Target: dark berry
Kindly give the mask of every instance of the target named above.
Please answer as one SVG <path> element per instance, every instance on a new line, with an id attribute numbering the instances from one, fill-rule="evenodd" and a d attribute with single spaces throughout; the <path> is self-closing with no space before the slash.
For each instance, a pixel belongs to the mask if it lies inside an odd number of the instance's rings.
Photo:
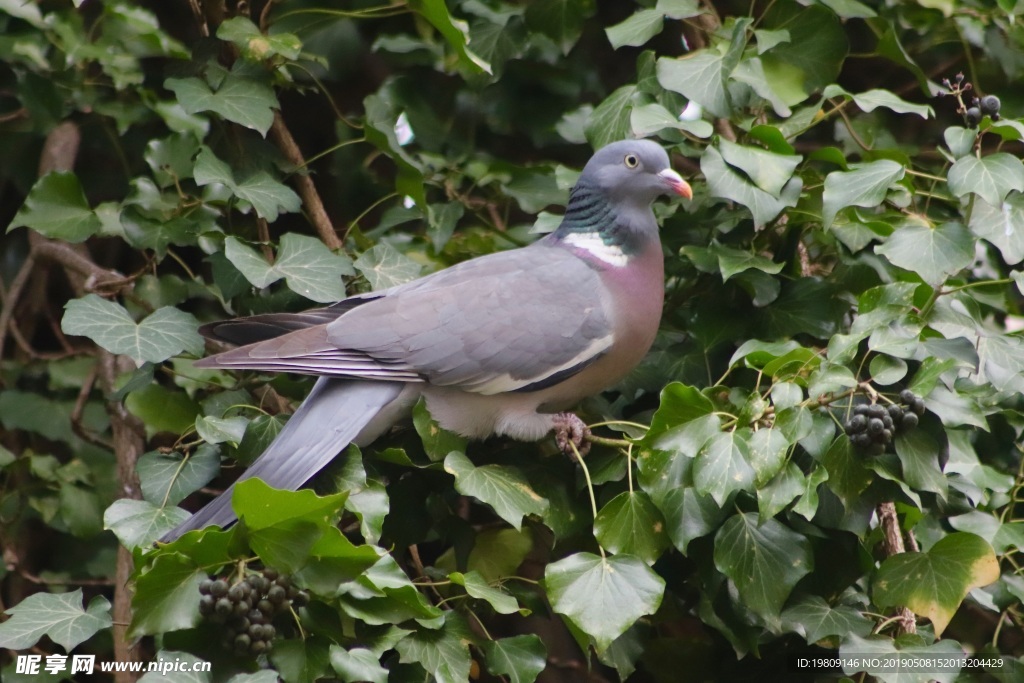
<path id="1" fill-rule="evenodd" d="M 897 421 L 901 418 L 904 412 L 902 406 L 894 404 L 887 407 L 888 414 L 892 420 Z"/>
<path id="2" fill-rule="evenodd" d="M 248 649 L 249 653 L 256 655 L 264 653 L 270 649 L 270 645 L 267 641 L 261 640 L 257 640 L 252 642 Z"/>
<path id="3" fill-rule="evenodd" d="M 905 389 L 900 392 L 899 397 L 903 404 L 908 405 L 917 397 L 910 389 Z"/>
<path id="4" fill-rule="evenodd" d="M 263 639 L 265 631 L 266 626 L 259 624 L 251 624 L 247 631 L 251 638 L 255 640 Z"/>
<path id="5" fill-rule="evenodd" d="M 994 95 L 987 95 L 981 99 L 979 104 L 981 112 L 994 118 L 999 112 L 1001 105 L 1001 103 L 998 97 Z"/>
<path id="6" fill-rule="evenodd" d="M 248 634 L 243 633 L 238 635 L 234 640 L 234 646 L 240 650 L 247 650 L 250 646 L 252 644 L 252 640 Z"/>
<path id="7" fill-rule="evenodd" d="M 294 607 L 302 607 L 308 604 L 310 598 L 309 593 L 301 589 L 292 600 Z"/>
<path id="8" fill-rule="evenodd" d="M 261 594 L 266 590 L 268 583 L 261 575 L 253 574 L 246 578 L 246 582 L 250 585 L 252 591 L 257 594 Z"/>
<path id="9" fill-rule="evenodd" d="M 275 605 L 267 599 L 263 599 L 258 602 L 256 606 L 258 610 L 264 614 L 269 617 L 273 615 L 276 610 Z"/>
<path id="10" fill-rule="evenodd" d="M 885 429 L 892 430 L 894 423 L 892 418 L 887 412 L 882 418 L 882 422 Z"/>
<path id="11" fill-rule="evenodd" d="M 892 439 L 892 431 L 888 428 L 883 430 L 881 434 L 878 438 L 881 443 L 886 444 L 890 443 Z"/>
<path id="12" fill-rule="evenodd" d="M 913 429 L 917 427 L 919 422 L 919 416 L 912 412 L 904 415 L 901 421 L 900 426 L 902 429 L 907 430 Z"/>
<path id="13" fill-rule="evenodd" d="M 855 447 L 860 448 L 867 448 L 872 442 L 871 437 L 866 433 L 861 432 L 857 434 L 851 438 L 851 442 Z"/>
<path id="14" fill-rule="evenodd" d="M 214 608 L 215 613 L 223 617 L 229 616 L 233 613 L 234 607 L 233 603 L 225 597 L 217 599 Z"/>
<path id="15" fill-rule="evenodd" d="M 885 428 L 882 420 L 874 416 L 868 423 L 867 432 L 869 435 L 876 436 L 882 433 Z"/>
<path id="16" fill-rule="evenodd" d="M 210 595 L 213 582 L 213 579 L 207 578 L 201 581 L 199 585 L 199 592 L 203 595 Z"/>
<path id="17" fill-rule="evenodd" d="M 279 585 L 272 585 L 267 593 L 267 599 L 274 604 L 282 604 L 287 598 L 287 592 L 285 588 Z"/>
<path id="18" fill-rule="evenodd" d="M 227 595 L 232 601 L 238 602 L 246 597 L 249 589 L 243 589 L 244 583 L 239 583 L 230 588 Z"/>
<path id="19" fill-rule="evenodd" d="M 263 575 L 268 581 L 272 581 L 276 580 L 279 576 L 279 572 L 275 569 L 267 567 L 262 571 Z"/>
<path id="20" fill-rule="evenodd" d="M 234 604 L 234 614 L 238 616 L 244 617 L 251 610 L 251 606 L 248 600 L 240 600 Z"/>
<path id="21" fill-rule="evenodd" d="M 246 617 L 242 616 L 233 618 L 229 624 L 229 626 L 239 632 L 246 631 L 251 626 L 249 621 Z"/>
<path id="22" fill-rule="evenodd" d="M 272 640 L 276 635 L 276 628 L 272 624 L 268 624 L 263 626 L 263 635 L 265 640 Z"/>
<path id="23" fill-rule="evenodd" d="M 977 107 L 972 107 L 967 109 L 965 116 L 965 120 L 969 128 L 975 128 L 981 120 L 982 116 L 981 110 Z"/>
<path id="24" fill-rule="evenodd" d="M 849 420 L 848 425 L 847 433 L 851 434 L 863 431 L 867 425 L 867 417 L 864 415 L 855 415 Z"/>
<path id="25" fill-rule="evenodd" d="M 886 414 L 886 410 L 882 405 L 874 404 L 868 407 L 868 416 L 872 418 L 882 418 Z"/>
<path id="26" fill-rule="evenodd" d="M 219 579 L 211 583 L 210 594 L 217 598 L 221 598 L 227 595 L 228 591 L 228 584 L 224 579 Z"/>
<path id="27" fill-rule="evenodd" d="M 923 415 L 926 408 L 925 403 L 923 399 L 919 397 L 915 397 L 911 405 L 912 412 L 919 416 Z"/>
<path id="28" fill-rule="evenodd" d="M 854 415 L 864 415 L 864 416 L 868 415 L 869 407 L 867 404 L 859 404 L 854 407 L 853 411 Z"/>
<path id="29" fill-rule="evenodd" d="M 252 609 L 247 616 L 247 617 L 251 623 L 262 624 L 266 623 L 267 619 L 265 615 L 257 609 Z"/>
<path id="30" fill-rule="evenodd" d="M 204 616 L 209 616 L 213 614 L 215 606 L 216 600 L 213 596 L 207 594 L 200 597 L 199 606 L 200 613 Z"/>
<path id="31" fill-rule="evenodd" d="M 287 589 L 287 595 L 289 599 L 294 600 L 299 591 L 298 587 L 294 585 L 289 585 Z"/>

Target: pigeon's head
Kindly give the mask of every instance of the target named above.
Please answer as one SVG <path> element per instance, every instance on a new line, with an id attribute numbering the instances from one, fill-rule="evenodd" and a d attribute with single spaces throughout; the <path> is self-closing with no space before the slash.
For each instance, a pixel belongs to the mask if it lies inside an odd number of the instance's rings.
<path id="1" fill-rule="evenodd" d="M 582 183 L 598 185 L 612 201 L 648 206 L 659 196 L 669 194 L 692 198 L 691 186 L 671 168 L 668 155 L 661 146 L 651 140 L 624 140 L 607 145 L 598 151 L 586 165 L 580 179 Z"/>

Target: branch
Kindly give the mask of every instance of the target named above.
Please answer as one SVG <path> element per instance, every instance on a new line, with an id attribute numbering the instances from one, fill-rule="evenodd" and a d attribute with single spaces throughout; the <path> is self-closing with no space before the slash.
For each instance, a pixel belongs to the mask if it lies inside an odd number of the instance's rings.
<path id="1" fill-rule="evenodd" d="M 883 548 L 886 558 L 906 552 L 894 503 L 890 502 L 883 502 L 878 505 L 876 510 L 884 536 Z M 916 633 L 916 619 L 914 613 L 906 607 L 899 607 L 896 613 L 897 633 Z"/>
<path id="2" fill-rule="evenodd" d="M 319 237 L 330 250 L 337 250 L 343 246 L 327 214 L 320 197 L 310 176 L 303 173 L 297 172 L 294 177 L 295 183 L 309 217 Z M 285 157 L 297 170 L 303 168 L 306 164 L 303 154 L 288 129 L 280 112 L 275 110 L 273 123 L 270 129 L 271 136 Z"/>

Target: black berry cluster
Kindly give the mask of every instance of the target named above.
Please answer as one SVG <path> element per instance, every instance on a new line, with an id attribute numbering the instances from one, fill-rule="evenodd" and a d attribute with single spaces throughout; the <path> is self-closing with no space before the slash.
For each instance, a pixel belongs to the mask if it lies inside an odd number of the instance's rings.
<path id="1" fill-rule="evenodd" d="M 844 424 L 844 430 L 855 447 L 871 455 L 880 455 L 885 451 L 897 432 L 914 429 L 919 424 L 919 418 L 925 411 L 925 401 L 909 390 L 903 390 L 899 396 L 900 402 L 885 406 L 878 404 L 860 404 L 854 407 L 852 417 Z"/>
<path id="2" fill-rule="evenodd" d="M 999 98 L 994 95 L 987 95 L 980 98 L 976 97 L 972 98 L 969 107 L 965 102 L 964 95 L 972 89 L 972 84 L 965 81 L 964 74 L 958 73 L 953 80 L 942 79 L 947 92 L 941 93 L 955 96 L 960 104 L 958 111 L 964 118 L 965 125 L 970 128 L 976 128 L 986 114 L 994 121 L 998 121 L 1001 104 Z"/>
<path id="3" fill-rule="evenodd" d="M 271 650 L 277 631 L 271 620 L 278 614 L 287 612 L 291 606 L 302 607 L 309 602 L 308 592 L 297 588 L 288 577 L 271 568 L 266 568 L 261 571 L 248 573 L 245 577 L 233 583 L 224 578 L 207 578 L 200 582 L 200 613 L 212 622 L 225 625 L 223 643 L 226 648 L 241 654 L 260 654 Z"/>

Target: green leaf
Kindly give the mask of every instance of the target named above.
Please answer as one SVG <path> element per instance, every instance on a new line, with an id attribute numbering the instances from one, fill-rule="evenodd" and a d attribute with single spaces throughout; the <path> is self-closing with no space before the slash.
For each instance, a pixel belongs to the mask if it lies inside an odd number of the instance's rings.
<path id="1" fill-rule="evenodd" d="M 308 521 L 323 528 L 330 527 L 339 514 L 347 496 L 347 491 L 327 496 L 318 496 L 312 490 L 289 491 L 274 489 L 258 478 L 250 478 L 235 485 L 232 501 L 232 507 L 239 519 L 244 519 L 247 527 L 251 533 L 276 526 L 286 522 L 301 521 Z"/>
<path id="2" fill-rule="evenodd" d="M 464 683 L 469 680 L 469 674 L 472 661 L 468 647 L 475 639 L 462 617 L 456 612 L 449 611 L 445 613 L 444 625 L 440 629 L 430 630 L 421 628 L 397 643 L 395 649 L 399 654 L 402 662 L 417 662 L 440 683 Z"/>
<path id="3" fill-rule="evenodd" d="M 240 416 L 223 418 L 210 416 L 201 416 L 196 419 L 195 426 L 197 435 L 209 445 L 228 443 L 236 446 L 243 439 L 249 420 Z"/>
<path id="4" fill-rule="evenodd" d="M 364 99 L 365 117 L 365 135 L 367 140 L 392 159 L 396 165 L 398 173 L 395 182 L 397 192 L 412 199 L 416 206 L 421 208 L 427 204 L 425 194 L 423 172 L 420 165 L 403 147 L 399 142 L 395 131 L 398 120 L 403 112 L 401 97 L 392 88 L 384 87 Z M 442 0 L 430 0 L 430 5 L 440 5 L 440 10 L 447 14 Z"/>
<path id="5" fill-rule="evenodd" d="M 269 658 L 285 683 L 308 683 L 328 675 L 330 668 L 330 642 L 321 637 L 313 635 L 304 639 L 283 639 L 277 642 Z"/>
<path id="6" fill-rule="evenodd" d="M 783 611 L 781 618 L 786 629 L 803 635 L 808 644 L 812 644 L 830 636 L 846 636 L 850 634 L 865 636 L 872 632 L 873 622 L 861 614 L 858 610 L 846 605 L 831 606 L 822 598 L 816 595 L 805 595 L 794 601 Z"/>
<path id="7" fill-rule="evenodd" d="M 665 529 L 665 522 L 660 511 L 654 504 L 648 494 L 642 491 L 620 493 L 601 509 L 594 520 L 594 535 L 603 548 L 614 554 L 624 553 L 637 557 L 652 565 L 669 545 L 669 539 Z"/>
<path id="8" fill-rule="evenodd" d="M 871 162 L 850 165 L 851 171 L 834 171 L 826 176 L 823 197 L 823 216 L 826 229 L 832 224 L 837 213 L 844 208 L 851 206 L 870 208 L 878 205 L 883 202 L 891 185 L 903 178 L 905 171 L 904 166 L 892 160 L 883 159 Z"/>
<path id="9" fill-rule="evenodd" d="M 20 227 L 28 227 L 47 237 L 74 243 L 82 242 L 99 231 L 102 226 L 100 220 L 91 208 L 76 175 L 69 171 L 56 171 L 47 174 L 38 180 L 29 192 L 23 204 L 8 227 L 7 231 Z"/>
<path id="10" fill-rule="evenodd" d="M 86 336 L 111 353 L 128 355 L 140 366 L 145 362 L 159 363 L 184 351 L 201 354 L 205 344 L 197 331 L 198 322 L 191 314 L 172 307 L 162 307 L 136 324 L 126 309 L 118 304 L 104 299 L 95 294 L 89 294 L 80 299 L 73 299 L 66 304 L 61 326 L 65 334 Z"/>
<path id="11" fill-rule="evenodd" d="M 735 584 L 743 604 L 771 624 L 779 622 L 782 607 L 796 583 L 813 570 L 814 558 L 810 542 L 804 535 L 796 533 L 772 518 L 760 525 L 757 513 L 741 513 L 729 518 L 715 536 L 714 565 Z"/>
<path id="12" fill-rule="evenodd" d="M 961 660 L 964 656 L 963 645 L 952 639 L 936 640 L 930 644 L 919 634 L 903 634 L 894 640 L 888 636 L 871 635 L 863 638 L 856 634 L 850 634 L 842 640 L 838 656 L 844 659 L 844 672 L 852 676 L 862 671 L 882 683 L 951 683 L 958 679 L 959 666 L 939 667 L 935 663 L 944 662 L 952 664 Z M 920 663 L 916 668 L 912 664 L 915 660 Z M 897 666 L 904 662 L 909 666 Z"/>
<path id="13" fill-rule="evenodd" d="M 828 472 L 828 486 L 840 499 L 848 509 L 853 507 L 862 493 L 872 481 L 872 473 L 866 469 L 854 451 L 847 436 L 843 434 L 836 437 L 822 459 L 822 464 Z"/>
<path id="14" fill-rule="evenodd" d="M 276 221 L 280 213 L 294 213 L 301 209 L 301 201 L 298 195 L 288 187 L 275 179 L 266 171 L 257 171 L 248 175 L 243 180 L 237 180 L 231 167 L 215 155 L 209 147 L 203 146 L 197 156 L 193 172 L 196 183 L 201 186 L 220 184 L 228 188 L 233 194 L 246 203 L 242 208 L 251 205 L 259 216 L 271 222 Z"/>
<path id="15" fill-rule="evenodd" d="M 550 0 L 542 3 L 531 3 L 526 7 L 525 20 L 530 28 L 551 38 L 560 48 L 563 55 L 567 55 L 576 43 L 586 22 L 595 12 L 595 0 Z"/>
<path id="16" fill-rule="evenodd" d="M 231 235 L 225 241 L 225 255 L 254 287 L 263 288 L 284 277 L 289 289 L 319 303 L 332 303 L 345 298 L 345 287 L 342 276 L 355 274 L 348 257 L 331 252 L 318 238 L 291 233 L 281 236 L 280 247 L 276 261 L 271 265 L 258 253 Z"/>
<path id="17" fill-rule="evenodd" d="M 507 676 L 510 683 L 532 683 L 547 666 L 547 651 L 541 639 L 534 633 L 484 641 L 480 646 L 485 658 L 485 664 L 488 671 L 495 676 Z"/>
<path id="18" fill-rule="evenodd" d="M 633 106 L 630 112 L 630 127 L 634 135 L 638 137 L 646 137 L 664 129 L 682 130 L 701 138 L 709 138 L 715 131 L 710 123 L 701 119 L 692 121 L 678 119 L 660 104 L 651 103 L 639 106 Z"/>
<path id="19" fill-rule="evenodd" d="M 330 662 L 332 667 L 344 683 L 368 682 L 373 683 L 387 683 L 389 671 L 381 666 L 377 655 L 367 649 L 355 647 L 347 650 L 339 645 L 330 644 Z"/>
<path id="20" fill-rule="evenodd" d="M 487 601 L 499 614 L 511 614 L 519 612 L 520 608 L 516 599 L 498 588 L 492 587 L 477 571 L 470 571 L 466 573 L 455 572 L 449 573 L 449 578 L 454 584 L 462 586 L 471 597 Z"/>
<path id="21" fill-rule="evenodd" d="M 894 265 L 918 273 L 924 281 L 934 286 L 941 284 L 949 277 L 972 263 L 975 254 L 974 241 L 966 228 L 958 222 L 949 222 L 933 228 L 919 223 L 908 223 L 896 229 L 883 244 L 875 248 L 875 252 L 886 256 Z"/>
<path id="22" fill-rule="evenodd" d="M 831 11 L 819 5 L 804 6 L 791 0 L 784 0 L 773 4 L 763 16 L 759 28 L 788 31 L 790 40 L 775 46 L 761 55 L 764 71 L 775 92 L 790 106 L 797 104 L 835 80 L 848 52 L 848 39 L 836 15 Z"/>
<path id="23" fill-rule="evenodd" d="M 170 389 L 158 383 L 151 383 L 129 393 L 125 399 L 125 405 L 131 413 L 143 421 L 148 433 L 168 432 L 180 434 L 191 429 L 200 408 L 184 391 Z"/>
<path id="24" fill-rule="evenodd" d="M 825 88 L 822 94 L 826 99 L 841 96 L 852 99 L 860 109 L 866 112 L 870 112 L 879 107 L 886 108 L 897 113 L 905 114 L 910 113 L 926 119 L 934 117 L 934 111 L 931 106 L 908 102 L 890 91 L 881 89 L 874 89 L 858 94 L 851 94 L 838 85 L 832 84 Z"/>
<path id="25" fill-rule="evenodd" d="M 755 485 L 759 488 L 767 484 L 783 467 L 786 463 L 786 457 L 791 446 L 790 442 L 779 429 L 765 428 L 757 431 L 751 436 L 748 442 L 749 448 L 749 462 L 755 473 Z"/>
<path id="26" fill-rule="evenodd" d="M 802 472 L 796 464 L 789 462 L 768 483 L 760 487 L 757 492 L 759 519 L 762 523 L 776 515 L 805 491 L 806 481 Z"/>
<path id="27" fill-rule="evenodd" d="M 610 645 L 642 616 L 654 613 L 660 606 L 666 583 L 640 559 L 626 555 L 602 557 L 588 553 L 577 553 L 546 566 L 544 584 L 553 610 L 564 615 L 578 628 L 593 638 L 599 652 L 606 650 Z"/>
<path id="28" fill-rule="evenodd" d="M 413 409 L 413 420 L 414 426 L 422 442 L 424 449 L 431 461 L 436 462 L 443 460 L 452 452 L 465 453 L 468 439 L 443 429 L 429 413 L 425 400 L 419 400 Z"/>
<path id="29" fill-rule="evenodd" d="M 365 540 L 370 543 L 377 543 L 383 533 L 382 529 L 384 521 L 390 509 L 390 503 L 386 488 L 379 482 L 367 479 L 360 450 L 353 444 L 348 447 L 335 461 L 332 477 L 336 489 L 349 492 L 344 507 L 358 516 L 360 520 L 360 530 Z"/>
<path id="30" fill-rule="evenodd" d="M 174 507 L 159 507 L 151 502 L 127 499 L 115 500 L 105 511 L 103 517 L 104 528 L 113 531 L 122 545 L 129 549 L 148 546 L 190 517 L 190 513 L 182 509 Z"/>
<path id="31" fill-rule="evenodd" d="M 129 630 L 129 637 L 137 637 L 192 627 L 196 625 L 200 618 L 198 609 L 199 583 L 206 576 L 204 571 L 196 566 L 192 560 L 178 553 L 170 553 L 158 556 L 147 571 L 136 579 L 135 591 L 132 603 L 132 620 Z"/>
<path id="32" fill-rule="evenodd" d="M 664 387 L 660 394 L 660 404 L 651 421 L 651 426 L 644 438 L 645 444 L 650 445 L 654 443 L 656 439 L 668 431 L 682 424 L 711 413 L 714 409 L 714 404 L 695 387 L 686 385 L 679 382 L 673 382 Z"/>
<path id="33" fill-rule="evenodd" d="M 522 474 L 512 467 L 497 465 L 487 465 L 476 467 L 464 454 L 453 450 L 444 460 L 444 470 L 454 476 L 456 490 L 465 495 L 471 496 L 491 506 L 499 516 L 519 531 L 523 517 L 531 514 L 543 516 L 548 509 L 548 501 L 536 493 Z"/>
<path id="34" fill-rule="evenodd" d="M 231 42 L 237 46 L 246 58 L 254 60 L 265 60 L 278 55 L 289 60 L 295 60 L 299 58 L 302 46 L 301 41 L 292 33 L 275 33 L 267 35 L 263 35 L 255 24 L 246 17 L 237 16 L 228 19 L 220 24 L 217 30 L 217 37 L 222 40 Z"/>
<path id="35" fill-rule="evenodd" d="M 99 631 L 111 627 L 110 603 L 104 596 L 97 596 L 92 599 L 87 608 L 83 610 L 83 594 L 81 588 L 69 593 L 56 594 L 43 592 L 30 595 L 5 612 L 12 617 L 0 625 L 0 647 L 12 650 L 25 650 L 35 645 L 44 634 L 69 652 Z"/>
<path id="36" fill-rule="evenodd" d="M 372 289 L 376 291 L 390 288 L 413 280 L 420 276 L 422 269 L 422 265 L 403 254 L 386 242 L 380 242 L 360 255 L 355 261 L 353 265 L 368 281 Z"/>
<path id="37" fill-rule="evenodd" d="M 775 197 L 778 197 L 803 158 L 798 155 L 781 155 L 755 147 L 739 145 L 723 138 L 719 142 L 718 148 L 725 162 L 741 170 L 756 186 Z"/>
<path id="38" fill-rule="evenodd" d="M 139 679 L 139 683 L 211 683 L 210 664 L 187 652 L 164 650 L 157 651 L 155 662 L 146 662 L 146 668 L 154 667 Z M 228 679 L 227 683 L 278 683 L 277 673 L 271 670 L 264 670 L 253 674 L 237 674 Z"/>
<path id="39" fill-rule="evenodd" d="M 487 582 L 494 582 L 513 575 L 533 548 L 533 536 L 528 527 L 519 531 L 508 528 L 486 529 L 477 534 L 467 561 L 467 569 L 478 572 Z"/>
<path id="40" fill-rule="evenodd" d="M 969 590 L 988 585 L 1000 577 L 999 562 L 990 545 L 980 537 L 970 533 L 956 532 L 948 535 L 938 541 L 926 552 L 907 552 L 887 558 L 880 567 L 872 584 L 872 599 L 880 607 L 905 606 L 917 614 L 930 619 L 937 637 L 943 632 Z"/>
<path id="41" fill-rule="evenodd" d="M 963 197 L 969 193 L 974 193 L 992 206 L 999 206 L 1011 191 L 1024 192 L 1024 162 L 1009 153 L 995 153 L 981 158 L 971 155 L 965 156 L 957 160 L 950 169 L 948 175 L 949 190 L 957 197 Z"/>
<path id="42" fill-rule="evenodd" d="M 263 77 L 257 77 L 258 71 L 247 69 L 241 59 L 232 71 L 228 73 L 215 90 L 204 81 L 197 77 L 179 78 L 169 78 L 164 82 L 165 87 L 174 92 L 185 113 L 190 114 L 211 111 L 225 119 L 256 131 L 265 136 L 273 122 L 273 110 L 279 107 L 275 92 Z"/>
<path id="43" fill-rule="evenodd" d="M 638 88 L 634 85 L 627 85 L 619 88 L 612 93 L 593 110 L 584 128 L 587 140 L 594 148 L 599 148 L 617 140 L 627 138 L 631 131 L 631 113 L 639 96 Z"/>
<path id="44" fill-rule="evenodd" d="M 726 164 L 722 154 L 714 147 L 710 146 L 705 149 L 701 159 L 701 169 L 705 176 L 712 196 L 725 198 L 739 203 L 748 208 L 753 216 L 756 226 L 765 225 L 781 213 L 784 208 L 796 205 L 803 184 L 799 177 L 792 178 L 782 191 L 781 196 L 776 197 L 753 184 Z"/>
<path id="45" fill-rule="evenodd" d="M 211 445 L 203 445 L 186 457 L 154 451 L 142 455 L 138 460 L 136 466 L 144 499 L 148 502 L 158 506 L 175 505 L 187 496 L 210 482 L 218 473 L 220 469 L 219 450 Z"/>
<path id="46" fill-rule="evenodd" d="M 733 492 L 752 488 L 756 474 L 750 463 L 750 453 L 747 438 L 738 432 L 730 431 L 717 433 L 706 443 L 697 456 L 693 466 L 694 487 L 699 493 L 711 496 L 719 506 L 723 506 Z"/>
<path id="47" fill-rule="evenodd" d="M 661 32 L 663 28 L 664 13 L 655 9 L 645 9 L 637 12 L 618 24 L 605 29 L 608 39 L 614 49 L 626 46 L 640 46 L 644 44 L 651 38 Z"/>
<path id="48" fill-rule="evenodd" d="M 492 73 L 492 66 L 468 48 L 469 40 L 469 33 L 466 23 L 451 16 L 443 0 L 410 0 L 410 7 L 421 15 L 440 32 L 459 57 L 459 62 L 469 73 Z"/>
<path id="49" fill-rule="evenodd" d="M 723 81 L 730 71 L 724 56 L 715 50 L 704 49 L 681 58 L 660 57 L 657 62 L 657 80 L 665 89 L 683 94 L 688 99 L 696 102 L 713 115 L 722 118 L 727 118 L 731 112 L 731 104 Z"/>
<path id="50" fill-rule="evenodd" d="M 1008 264 L 1017 264 L 1024 260 L 1024 194 L 1012 191 L 1001 204 L 993 205 L 981 199 L 976 201 L 970 217 L 969 228 L 975 235 L 988 241 L 998 249 Z"/>

